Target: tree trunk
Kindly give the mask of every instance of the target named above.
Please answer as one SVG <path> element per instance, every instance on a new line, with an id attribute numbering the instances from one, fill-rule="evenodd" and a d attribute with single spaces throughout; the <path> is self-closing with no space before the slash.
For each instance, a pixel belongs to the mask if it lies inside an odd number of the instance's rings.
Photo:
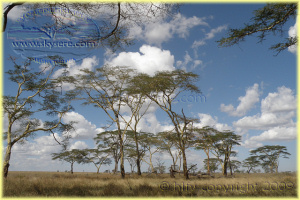
<path id="1" fill-rule="evenodd" d="M 185 150 L 182 150 L 183 165 L 183 170 L 185 179 L 189 179 L 188 171 L 187 168 L 187 164 Z"/>
<path id="2" fill-rule="evenodd" d="M 208 151 L 207 158 L 207 173 L 210 174 L 210 165 L 209 160 L 210 162 L 209 158 L 210 160 L 209 153 Z"/>
<path id="3" fill-rule="evenodd" d="M 252 168 L 251 166 L 250 169 L 247 171 L 248 173 L 249 174 Z"/>
<path id="4" fill-rule="evenodd" d="M 227 176 L 227 164 L 228 162 L 226 157 L 224 158 L 224 162 L 223 175 L 226 176 Z"/>
<path id="5" fill-rule="evenodd" d="M 114 172 L 113 172 L 115 175 L 118 169 L 118 157 L 116 156 L 118 156 L 117 154 L 114 158 L 115 162 Z"/>
<path id="6" fill-rule="evenodd" d="M 72 162 L 71 165 L 71 174 L 73 174 L 73 166 L 74 162 Z"/>
<path id="7" fill-rule="evenodd" d="M 101 167 L 97 168 L 97 174 L 99 174 L 100 168 Z"/>
<path id="8" fill-rule="evenodd" d="M 140 160 L 141 160 L 140 157 L 140 155 L 138 143 L 138 139 L 136 133 L 137 135 L 136 130 L 134 134 L 135 134 L 136 151 L 137 155 L 136 163 L 137 165 L 137 173 L 140 177 L 141 175 Z"/>
<path id="9" fill-rule="evenodd" d="M 10 165 L 9 163 L 11 155 L 11 151 L 12 145 L 10 144 L 8 144 L 6 150 L 5 158 L 4 159 L 4 163 L 3 172 L 4 178 L 7 178 L 8 174 L 8 170 Z"/>
<path id="10" fill-rule="evenodd" d="M 124 162 L 124 150 L 122 136 L 123 135 L 119 134 L 120 146 L 120 166 L 121 176 L 124 180 L 125 177 L 125 173 Z"/>

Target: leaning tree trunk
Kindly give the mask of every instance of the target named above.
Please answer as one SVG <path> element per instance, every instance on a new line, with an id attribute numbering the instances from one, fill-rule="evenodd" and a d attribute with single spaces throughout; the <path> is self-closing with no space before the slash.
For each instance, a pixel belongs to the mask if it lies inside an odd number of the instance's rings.
<path id="1" fill-rule="evenodd" d="M 3 172 L 4 178 L 7 178 L 8 174 L 8 170 L 10 165 L 9 163 L 11 155 L 11 152 L 12 146 L 10 142 L 7 146 L 6 151 L 6 152 L 4 160 Z"/>
<path id="2" fill-rule="evenodd" d="M 187 167 L 187 162 L 186 157 L 185 150 L 182 150 L 183 165 L 183 170 L 185 179 L 189 179 L 189 177 Z"/>

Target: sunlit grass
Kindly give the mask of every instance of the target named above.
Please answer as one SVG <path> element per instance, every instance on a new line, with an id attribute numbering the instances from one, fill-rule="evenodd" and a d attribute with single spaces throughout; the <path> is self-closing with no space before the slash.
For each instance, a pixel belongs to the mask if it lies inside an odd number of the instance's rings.
<path id="1" fill-rule="evenodd" d="M 143 174 L 142 177 L 135 175 L 121 179 L 119 175 L 110 174 L 82 173 L 77 173 L 71 174 L 63 172 L 9 172 L 8 180 L 4 180 L 4 196 L 18 197 L 41 196 L 141 196 L 202 196 L 289 196 L 293 197 L 297 196 L 297 179 L 295 173 L 288 174 L 284 173 L 272 174 L 235 174 L 235 176 L 226 178 L 217 173 L 214 178 L 205 178 L 201 179 L 191 176 L 190 180 L 185 180 L 182 175 L 176 175 L 175 179 L 170 178 L 168 174 L 158 175 L 150 175 Z"/>

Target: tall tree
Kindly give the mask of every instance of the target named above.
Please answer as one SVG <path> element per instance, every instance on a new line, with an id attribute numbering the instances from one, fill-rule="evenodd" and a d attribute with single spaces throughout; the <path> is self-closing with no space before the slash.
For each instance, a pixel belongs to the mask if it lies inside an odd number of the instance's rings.
<path id="1" fill-rule="evenodd" d="M 168 116 L 171 120 L 176 134 L 176 139 L 177 145 L 180 150 L 182 154 L 183 162 L 183 169 L 185 178 L 188 179 L 189 178 L 188 173 L 186 155 L 186 150 L 190 145 L 190 138 L 189 136 L 191 132 L 190 128 L 193 122 L 193 120 L 186 117 L 185 116 L 182 109 L 182 115 L 176 113 L 173 106 L 173 102 L 176 97 L 180 94 L 186 91 L 196 92 L 200 92 L 197 86 L 193 85 L 199 76 L 190 72 L 185 72 L 181 70 L 176 70 L 174 71 L 169 71 L 157 72 L 154 76 L 150 76 L 146 74 L 140 74 L 136 76 L 131 80 L 130 85 L 131 93 L 136 94 L 142 94 L 150 99 L 160 107 Z"/>
<path id="2" fill-rule="evenodd" d="M 140 137 L 142 137 L 138 131 L 138 125 L 143 116 L 146 114 L 152 102 L 144 96 L 140 94 L 134 94 L 128 95 L 128 94 L 122 99 L 125 105 L 129 108 L 130 112 L 127 112 L 128 115 L 133 117 L 133 121 L 131 117 L 128 119 L 132 122 L 129 123 L 127 118 L 120 114 L 121 117 L 124 122 L 129 124 L 130 129 L 132 130 L 128 131 L 127 130 L 127 135 L 131 138 L 132 138 L 135 144 L 136 163 L 137 169 L 137 173 L 140 177 L 141 175 L 141 163 L 143 151 L 141 149 L 140 151 L 139 143 Z"/>
<path id="3" fill-rule="evenodd" d="M 14 65 L 13 69 L 7 71 L 6 73 L 13 85 L 12 88 L 16 88 L 16 90 L 9 93 L 12 94 L 3 96 L 3 102 L 4 116 L 7 120 L 7 126 L 5 127 L 4 138 L 6 141 L 6 150 L 3 169 L 5 178 L 7 178 L 12 148 L 16 143 L 19 143 L 27 139 L 28 137 L 33 136 L 39 131 L 52 133 L 54 137 L 54 131 L 70 130 L 71 126 L 67 124 L 62 124 L 62 118 L 66 112 L 68 112 L 71 108 L 67 98 L 64 97 L 58 89 L 58 82 L 50 78 L 55 69 L 65 67 L 64 65 L 58 63 L 46 66 L 42 69 L 30 67 L 32 59 L 28 59 L 22 64 L 17 64 L 16 59 L 11 57 L 10 58 Z M 46 114 L 50 117 L 54 117 L 53 121 L 47 121 L 43 122 L 36 117 L 37 114 Z M 58 57 L 51 57 L 48 59 L 55 59 Z"/>
<path id="4" fill-rule="evenodd" d="M 127 94 L 126 88 L 131 78 L 134 73 L 134 70 L 127 67 L 116 67 L 104 66 L 100 68 L 97 68 L 93 71 L 86 69 L 81 70 L 82 73 L 77 75 L 76 77 L 67 77 L 67 81 L 75 85 L 75 89 L 69 92 L 69 95 L 74 95 L 74 99 L 78 99 L 83 100 L 83 105 L 92 105 L 104 111 L 109 118 L 116 126 L 118 135 L 118 139 L 120 155 L 120 169 L 122 178 L 125 178 L 124 157 L 124 142 L 126 133 L 134 117 L 134 112 L 130 117 L 125 123 L 121 116 L 121 110 L 124 105 L 123 99 L 126 98 Z"/>
<path id="5" fill-rule="evenodd" d="M 284 158 L 288 158 L 289 154 L 290 156 L 291 154 L 287 152 L 287 150 L 285 146 L 275 145 L 266 145 L 262 147 L 260 147 L 258 148 L 250 151 L 250 154 L 257 157 L 262 162 L 262 166 L 267 167 L 269 168 L 271 173 L 275 172 L 274 171 L 278 172 L 279 163 L 279 159 L 280 157 Z"/>
<path id="6" fill-rule="evenodd" d="M 73 149 L 68 151 L 63 151 L 59 153 L 53 153 L 52 155 L 52 159 L 55 160 L 59 159 L 58 160 L 67 162 L 71 164 L 71 168 L 70 171 L 72 175 L 73 173 L 73 166 L 75 162 L 80 163 L 84 163 L 85 157 L 87 153 L 86 151 L 77 149 Z"/>
<path id="7" fill-rule="evenodd" d="M 284 31 L 284 25 L 291 19 L 295 20 L 297 13 L 297 4 L 293 3 L 275 3 L 277 4 L 271 3 L 273 4 L 268 4 L 262 8 L 254 11 L 254 17 L 252 18 L 250 23 L 246 23 L 243 28 L 235 29 L 230 29 L 227 37 L 225 37 L 218 41 L 219 45 L 225 47 L 231 46 L 245 40 L 247 36 L 255 35 L 259 38 L 259 42 L 265 41 L 266 36 L 271 33 L 276 35 L 277 34 L 281 35 Z M 277 43 L 269 48 L 278 52 L 278 53 L 284 50 L 293 45 L 297 44 L 297 36 L 293 37 L 289 37 L 282 42 Z"/>

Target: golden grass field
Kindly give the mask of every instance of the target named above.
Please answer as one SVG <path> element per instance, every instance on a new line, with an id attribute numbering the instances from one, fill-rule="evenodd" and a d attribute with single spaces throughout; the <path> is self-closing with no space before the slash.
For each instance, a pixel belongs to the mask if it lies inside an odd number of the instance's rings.
<path id="1" fill-rule="evenodd" d="M 270 197 L 274 196 L 297 197 L 297 177 L 296 173 L 289 173 L 267 174 L 260 173 L 252 174 L 236 174 L 232 177 L 225 178 L 216 173 L 215 178 L 207 178 L 199 179 L 193 176 L 190 177 L 190 180 L 185 180 L 182 175 L 177 174 L 175 179 L 170 178 L 168 174 L 156 175 L 151 175 L 143 174 L 141 178 L 136 175 L 131 175 L 124 179 L 120 179 L 120 175 L 115 174 L 101 174 L 81 172 L 72 174 L 63 172 L 9 172 L 7 180 L 3 180 L 3 197 L 72 197 L 76 196 L 80 197 L 85 196 L 122 196 L 126 197 L 133 196 L 143 197 L 154 196 L 165 196 L 169 197 L 182 196 L 190 196 L 197 197 L 209 196 L 213 197 L 222 196 L 255 196 Z"/>

